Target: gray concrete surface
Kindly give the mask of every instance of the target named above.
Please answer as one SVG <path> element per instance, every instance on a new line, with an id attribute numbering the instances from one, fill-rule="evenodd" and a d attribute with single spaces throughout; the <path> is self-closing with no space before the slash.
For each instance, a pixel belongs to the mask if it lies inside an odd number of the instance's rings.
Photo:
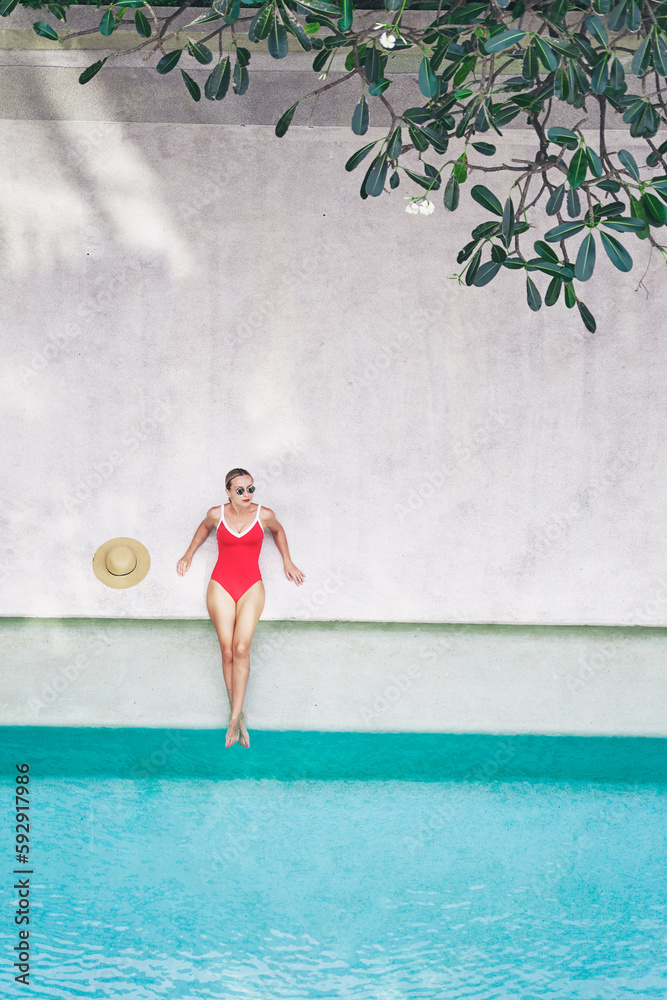
<path id="1" fill-rule="evenodd" d="M 252 645 L 251 670 L 245 706 L 251 728 L 338 731 L 402 731 L 667 736 L 667 672 L 664 661 L 665 629 L 571 628 L 386 624 L 260 622 Z M 0 624 L 0 653 L 3 666 L 0 725 L 94 726 L 225 727 L 229 714 L 215 634 L 211 623 L 98 620 L 38 621 L 4 619 Z"/>
<path id="2" fill-rule="evenodd" d="M 0 304 L 4 364 L 0 380 L 4 452 L 0 608 L 5 616 L 206 618 L 204 593 L 215 557 L 215 540 L 207 541 L 184 580 L 174 570 L 206 510 L 223 499 L 223 476 L 235 464 L 251 469 L 261 487 L 255 496 L 285 524 L 293 558 L 308 578 L 300 590 L 285 579 L 279 554 L 269 536 L 260 561 L 267 588 L 266 619 L 664 625 L 665 515 L 664 389 L 667 347 L 662 331 L 666 297 L 663 265 L 655 259 L 642 291 L 634 291 L 649 257 L 645 245 L 634 242 L 637 272 L 621 276 L 599 252 L 599 278 L 584 297 L 598 317 L 599 332 L 591 336 L 563 303 L 534 315 L 525 308 L 523 283 L 507 271 L 488 288 L 469 290 L 451 279 L 458 249 L 481 216 L 469 201 L 452 217 L 439 199 L 431 217 L 406 215 L 403 190 L 362 203 L 357 194 L 361 176 L 342 167 L 360 141 L 347 130 L 295 128 L 280 142 L 269 128 L 121 123 L 3 121 L 0 138 L 7 154 L 0 184 L 1 260 L 8 291 Z M 137 588 L 111 592 L 92 575 L 91 558 L 102 541 L 121 535 L 137 537 L 152 553 L 152 572 Z M 528 136 L 507 138 L 506 156 L 522 156 Z"/>

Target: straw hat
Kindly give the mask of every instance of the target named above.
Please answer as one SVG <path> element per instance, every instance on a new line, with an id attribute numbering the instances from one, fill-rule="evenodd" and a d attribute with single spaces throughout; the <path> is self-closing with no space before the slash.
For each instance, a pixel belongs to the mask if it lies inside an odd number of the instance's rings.
<path id="1" fill-rule="evenodd" d="M 143 544 L 133 539 L 124 537 L 117 537 L 106 542 L 98 548 L 92 560 L 93 570 L 98 579 L 109 587 L 120 589 L 132 587 L 142 581 L 150 569 L 150 557 L 148 551 Z"/>

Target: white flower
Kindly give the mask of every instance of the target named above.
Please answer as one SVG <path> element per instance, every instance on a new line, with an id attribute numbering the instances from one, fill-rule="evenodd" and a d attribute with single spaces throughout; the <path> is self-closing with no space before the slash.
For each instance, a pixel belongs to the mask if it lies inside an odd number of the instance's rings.
<path id="1" fill-rule="evenodd" d="M 425 198 L 416 199 L 411 196 L 405 196 L 406 199 L 410 198 L 410 204 L 406 208 L 406 212 L 410 214 L 419 214 L 430 215 L 435 209 L 435 205 Z"/>
<path id="2" fill-rule="evenodd" d="M 378 22 L 374 26 L 373 25 L 374 29 L 378 29 L 386 26 L 387 25 L 383 22 Z"/>
<path id="3" fill-rule="evenodd" d="M 396 36 L 384 32 L 380 37 L 380 42 L 383 47 L 388 49 L 392 49 L 395 45 L 396 41 Z"/>
<path id="4" fill-rule="evenodd" d="M 318 76 L 319 81 L 320 80 L 322 80 L 326 79 L 327 75 L 327 72 L 324 72 Z"/>

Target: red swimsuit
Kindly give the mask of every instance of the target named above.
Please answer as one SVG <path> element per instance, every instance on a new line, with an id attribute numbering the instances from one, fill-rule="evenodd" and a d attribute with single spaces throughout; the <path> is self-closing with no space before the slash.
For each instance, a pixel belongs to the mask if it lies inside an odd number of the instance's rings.
<path id="1" fill-rule="evenodd" d="M 211 579 L 219 583 L 235 602 L 254 584 L 262 579 L 259 568 L 258 561 L 265 533 L 260 521 L 261 505 L 258 505 L 255 521 L 239 535 L 227 526 L 224 516 L 224 508 L 226 504 L 221 506 L 221 518 L 216 533 L 219 549 L 219 555 Z"/>

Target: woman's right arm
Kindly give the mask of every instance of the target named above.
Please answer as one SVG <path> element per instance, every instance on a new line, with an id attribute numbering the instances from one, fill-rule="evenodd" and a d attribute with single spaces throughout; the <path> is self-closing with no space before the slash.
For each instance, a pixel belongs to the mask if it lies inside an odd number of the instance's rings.
<path id="1" fill-rule="evenodd" d="M 221 515 L 221 507 L 218 506 L 210 509 L 207 513 L 206 517 L 201 523 L 196 530 L 191 543 L 185 554 L 177 563 L 177 571 L 179 575 L 183 576 L 189 568 L 194 554 L 207 538 L 212 528 L 217 527 L 219 523 Z"/>

